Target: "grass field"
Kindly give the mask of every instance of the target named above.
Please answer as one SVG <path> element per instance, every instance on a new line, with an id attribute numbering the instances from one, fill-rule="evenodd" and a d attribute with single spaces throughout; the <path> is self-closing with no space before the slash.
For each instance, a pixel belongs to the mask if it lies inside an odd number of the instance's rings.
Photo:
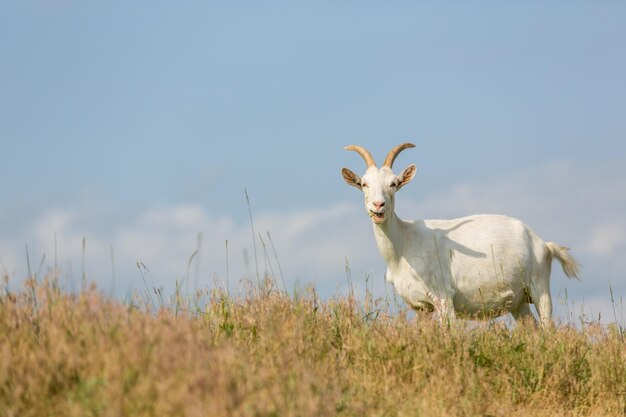
<path id="1" fill-rule="evenodd" d="M 271 282 L 233 297 L 219 291 L 186 297 L 174 294 L 168 300 L 147 292 L 128 302 L 114 301 L 92 286 L 72 295 L 58 288 L 53 281 L 28 281 L 20 291 L 3 290 L 0 300 L 0 416 L 485 416 L 617 416 L 626 414 L 626 346 L 621 327 L 589 325 L 579 330 L 565 325 L 543 331 L 524 324 L 511 329 L 500 325 L 466 326 L 461 322 L 442 330 L 434 319 L 418 319 L 403 312 L 391 314 L 385 299 L 359 301 L 349 295 L 322 302 L 311 288 L 291 295 L 275 290 Z"/>

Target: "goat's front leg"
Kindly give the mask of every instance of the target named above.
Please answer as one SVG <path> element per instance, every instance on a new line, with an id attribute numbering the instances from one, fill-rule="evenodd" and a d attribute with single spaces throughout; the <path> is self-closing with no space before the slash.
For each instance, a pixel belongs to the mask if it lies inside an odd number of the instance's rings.
<path id="1" fill-rule="evenodd" d="M 452 299 L 445 297 L 435 299 L 435 309 L 438 314 L 441 327 L 450 327 L 456 319 L 456 315 L 453 304 Z"/>
<path id="2" fill-rule="evenodd" d="M 440 325 L 443 327 L 447 326 L 450 327 L 452 323 L 456 320 L 456 314 L 453 303 L 452 296 L 450 291 L 442 291 L 443 295 L 437 293 L 432 291 L 427 290 L 427 295 L 432 303 L 434 310 L 437 314 L 439 318 Z"/>

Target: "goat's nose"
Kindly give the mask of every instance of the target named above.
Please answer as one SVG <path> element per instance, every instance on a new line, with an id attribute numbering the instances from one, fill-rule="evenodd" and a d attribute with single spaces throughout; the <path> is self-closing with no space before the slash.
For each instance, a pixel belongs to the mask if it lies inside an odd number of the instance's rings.
<path id="1" fill-rule="evenodd" d="M 377 209 L 381 209 L 383 206 L 384 208 L 385 202 L 383 201 L 379 202 L 373 202 L 374 207 Z"/>

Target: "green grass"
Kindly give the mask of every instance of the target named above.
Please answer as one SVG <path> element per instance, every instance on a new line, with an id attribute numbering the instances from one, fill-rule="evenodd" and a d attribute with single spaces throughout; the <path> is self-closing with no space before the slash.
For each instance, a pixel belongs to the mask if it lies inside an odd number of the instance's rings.
<path id="1" fill-rule="evenodd" d="M 322 302 L 311 288 L 291 295 L 273 289 L 272 283 L 233 298 L 220 290 L 187 298 L 178 294 L 150 299 L 149 292 L 126 304 L 112 299 L 91 286 L 74 295 L 60 289 L 51 281 L 36 282 L 30 279 L 20 291 L 4 291 L 0 298 L 0 416 L 473 416 L 614 416 L 626 414 L 626 346 L 620 328 L 589 325 L 579 329 L 562 325 L 546 331 L 522 324 L 511 329 L 497 324 L 469 327 L 461 321 L 449 329 L 441 329 L 435 320 L 418 319 L 403 312 L 391 314 L 386 301 L 366 299 L 365 304 L 348 295 Z"/>

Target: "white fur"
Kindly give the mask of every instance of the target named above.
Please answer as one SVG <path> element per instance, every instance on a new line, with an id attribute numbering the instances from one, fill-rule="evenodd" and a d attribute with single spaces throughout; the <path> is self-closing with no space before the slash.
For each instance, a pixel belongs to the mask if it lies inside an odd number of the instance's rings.
<path id="1" fill-rule="evenodd" d="M 393 284 L 399 295 L 416 310 L 437 311 L 442 321 L 456 317 L 485 318 L 511 313 L 515 318 L 533 317 L 528 304 L 535 304 L 543 326 L 551 323 L 552 305 L 550 290 L 551 263 L 554 257 L 560 261 L 567 276 L 576 278 L 579 264 L 567 253 L 568 249 L 551 242 L 545 242 L 521 221 L 501 215 L 477 215 L 451 220 L 428 220 L 406 221 L 399 219 L 395 213 L 395 192 L 411 180 L 415 174 L 415 166 L 411 165 L 396 177 L 389 168 L 370 167 L 362 178 L 344 167 L 343 176 L 347 183 L 364 191 L 366 211 L 372 217 L 374 233 L 379 250 L 388 265 L 386 279 Z"/>

